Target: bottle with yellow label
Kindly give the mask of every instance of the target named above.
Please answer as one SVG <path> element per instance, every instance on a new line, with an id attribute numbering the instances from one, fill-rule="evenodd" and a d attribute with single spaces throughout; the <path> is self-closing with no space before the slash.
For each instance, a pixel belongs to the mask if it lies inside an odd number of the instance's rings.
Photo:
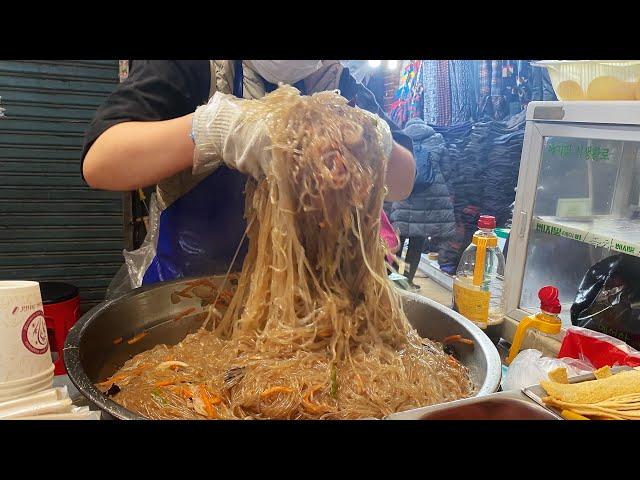
<path id="1" fill-rule="evenodd" d="M 454 279 L 453 290 L 453 308 L 483 329 L 496 324 L 502 323 L 504 316 L 503 289 L 505 259 L 498 245 L 497 237 L 494 231 L 496 225 L 495 216 L 482 215 L 478 222 L 478 229 L 473 236 L 472 242 L 463 253 Z"/>

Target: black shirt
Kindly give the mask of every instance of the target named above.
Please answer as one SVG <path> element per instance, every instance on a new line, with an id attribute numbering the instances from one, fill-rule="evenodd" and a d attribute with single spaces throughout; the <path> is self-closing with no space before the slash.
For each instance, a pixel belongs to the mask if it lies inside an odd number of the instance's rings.
<path id="1" fill-rule="evenodd" d="M 197 107 L 207 102 L 210 90 L 210 60 L 136 60 L 131 62 L 129 77 L 123 82 L 116 89 L 98 109 L 86 132 L 82 155 L 82 162 L 94 141 L 105 131 L 116 124 L 129 121 L 158 121 L 171 119 L 193 113 Z M 345 67 L 338 85 L 342 95 L 350 101 L 355 97 L 358 106 L 377 114 L 389 123 L 394 139 L 411 151 L 412 146 L 410 138 L 400 133 L 398 128 L 386 115 L 371 92 L 355 80 Z"/>

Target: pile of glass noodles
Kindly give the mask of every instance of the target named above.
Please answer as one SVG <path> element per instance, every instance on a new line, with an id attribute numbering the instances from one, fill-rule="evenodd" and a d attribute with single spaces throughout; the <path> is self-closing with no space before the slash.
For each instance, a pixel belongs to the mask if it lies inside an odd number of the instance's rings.
<path id="1" fill-rule="evenodd" d="M 379 235 L 379 219 L 385 193 L 386 158 L 383 153 L 377 118 L 347 104 L 346 100 L 333 91 L 302 97 L 295 88 L 283 86 L 259 100 L 247 101 L 250 117 L 265 118 L 273 146 L 271 163 L 266 162 L 266 179 L 248 182 L 245 211 L 248 223 L 249 251 L 245 259 L 237 290 L 224 314 L 213 311 L 209 318 L 214 329 L 202 329 L 173 347 L 160 345 L 131 359 L 114 376 L 99 385 L 104 390 L 117 385 L 114 401 L 149 418 L 204 418 L 351 419 L 382 416 L 399 411 L 469 396 L 473 388 L 466 370 L 437 343 L 420 337 L 407 321 L 400 299 L 386 276 L 383 247 Z"/>

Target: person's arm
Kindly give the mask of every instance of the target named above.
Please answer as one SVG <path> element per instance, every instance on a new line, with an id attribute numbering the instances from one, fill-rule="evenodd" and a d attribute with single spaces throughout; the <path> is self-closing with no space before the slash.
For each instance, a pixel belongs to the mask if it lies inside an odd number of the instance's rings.
<path id="1" fill-rule="evenodd" d="M 405 199 L 410 195 L 413 188 L 416 172 L 415 160 L 411 152 L 398 143 L 394 141 L 393 144 L 390 158 L 387 167 L 387 175 L 386 179 L 388 191 L 386 200 L 391 201 L 400 201 Z"/>
<path id="2" fill-rule="evenodd" d="M 340 82 L 340 90 L 347 99 L 354 99 L 357 106 L 370 112 L 374 113 L 384 120 L 389 126 L 394 140 L 387 168 L 387 175 L 386 179 L 388 191 L 385 200 L 391 202 L 404 200 L 411 194 L 416 176 L 416 166 L 412 151 L 412 142 L 410 138 L 402 133 L 398 127 L 385 113 L 377 102 L 373 93 L 360 83 L 355 80 L 348 70 L 344 68 Z"/>
<path id="3" fill-rule="evenodd" d="M 210 61 L 137 60 L 132 63 L 129 77 L 115 90 L 99 108 L 87 130 L 82 155 L 81 172 L 86 183 L 95 188 L 108 190 L 125 191 L 152 185 L 178 172 L 192 167 L 194 155 L 194 145 L 190 137 L 193 113 L 199 105 L 205 104 L 208 98 L 210 82 Z"/>
<path id="4" fill-rule="evenodd" d="M 114 125 L 99 136 L 92 145 L 84 158 L 83 173 L 85 180 L 91 187 L 104 190 L 129 191 L 156 184 L 160 181 L 192 166 L 194 151 L 194 144 L 190 137 L 193 113 L 170 120 L 146 122 L 125 122 Z"/>

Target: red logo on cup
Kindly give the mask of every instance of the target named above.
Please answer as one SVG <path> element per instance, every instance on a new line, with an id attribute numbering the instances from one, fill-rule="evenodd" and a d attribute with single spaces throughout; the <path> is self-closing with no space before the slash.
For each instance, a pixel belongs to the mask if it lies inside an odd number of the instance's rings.
<path id="1" fill-rule="evenodd" d="M 23 343 L 28 350 L 36 354 L 43 354 L 47 352 L 48 348 L 48 337 L 44 315 L 42 311 L 38 310 L 31 315 L 26 321 L 22 329 L 22 339 Z"/>

